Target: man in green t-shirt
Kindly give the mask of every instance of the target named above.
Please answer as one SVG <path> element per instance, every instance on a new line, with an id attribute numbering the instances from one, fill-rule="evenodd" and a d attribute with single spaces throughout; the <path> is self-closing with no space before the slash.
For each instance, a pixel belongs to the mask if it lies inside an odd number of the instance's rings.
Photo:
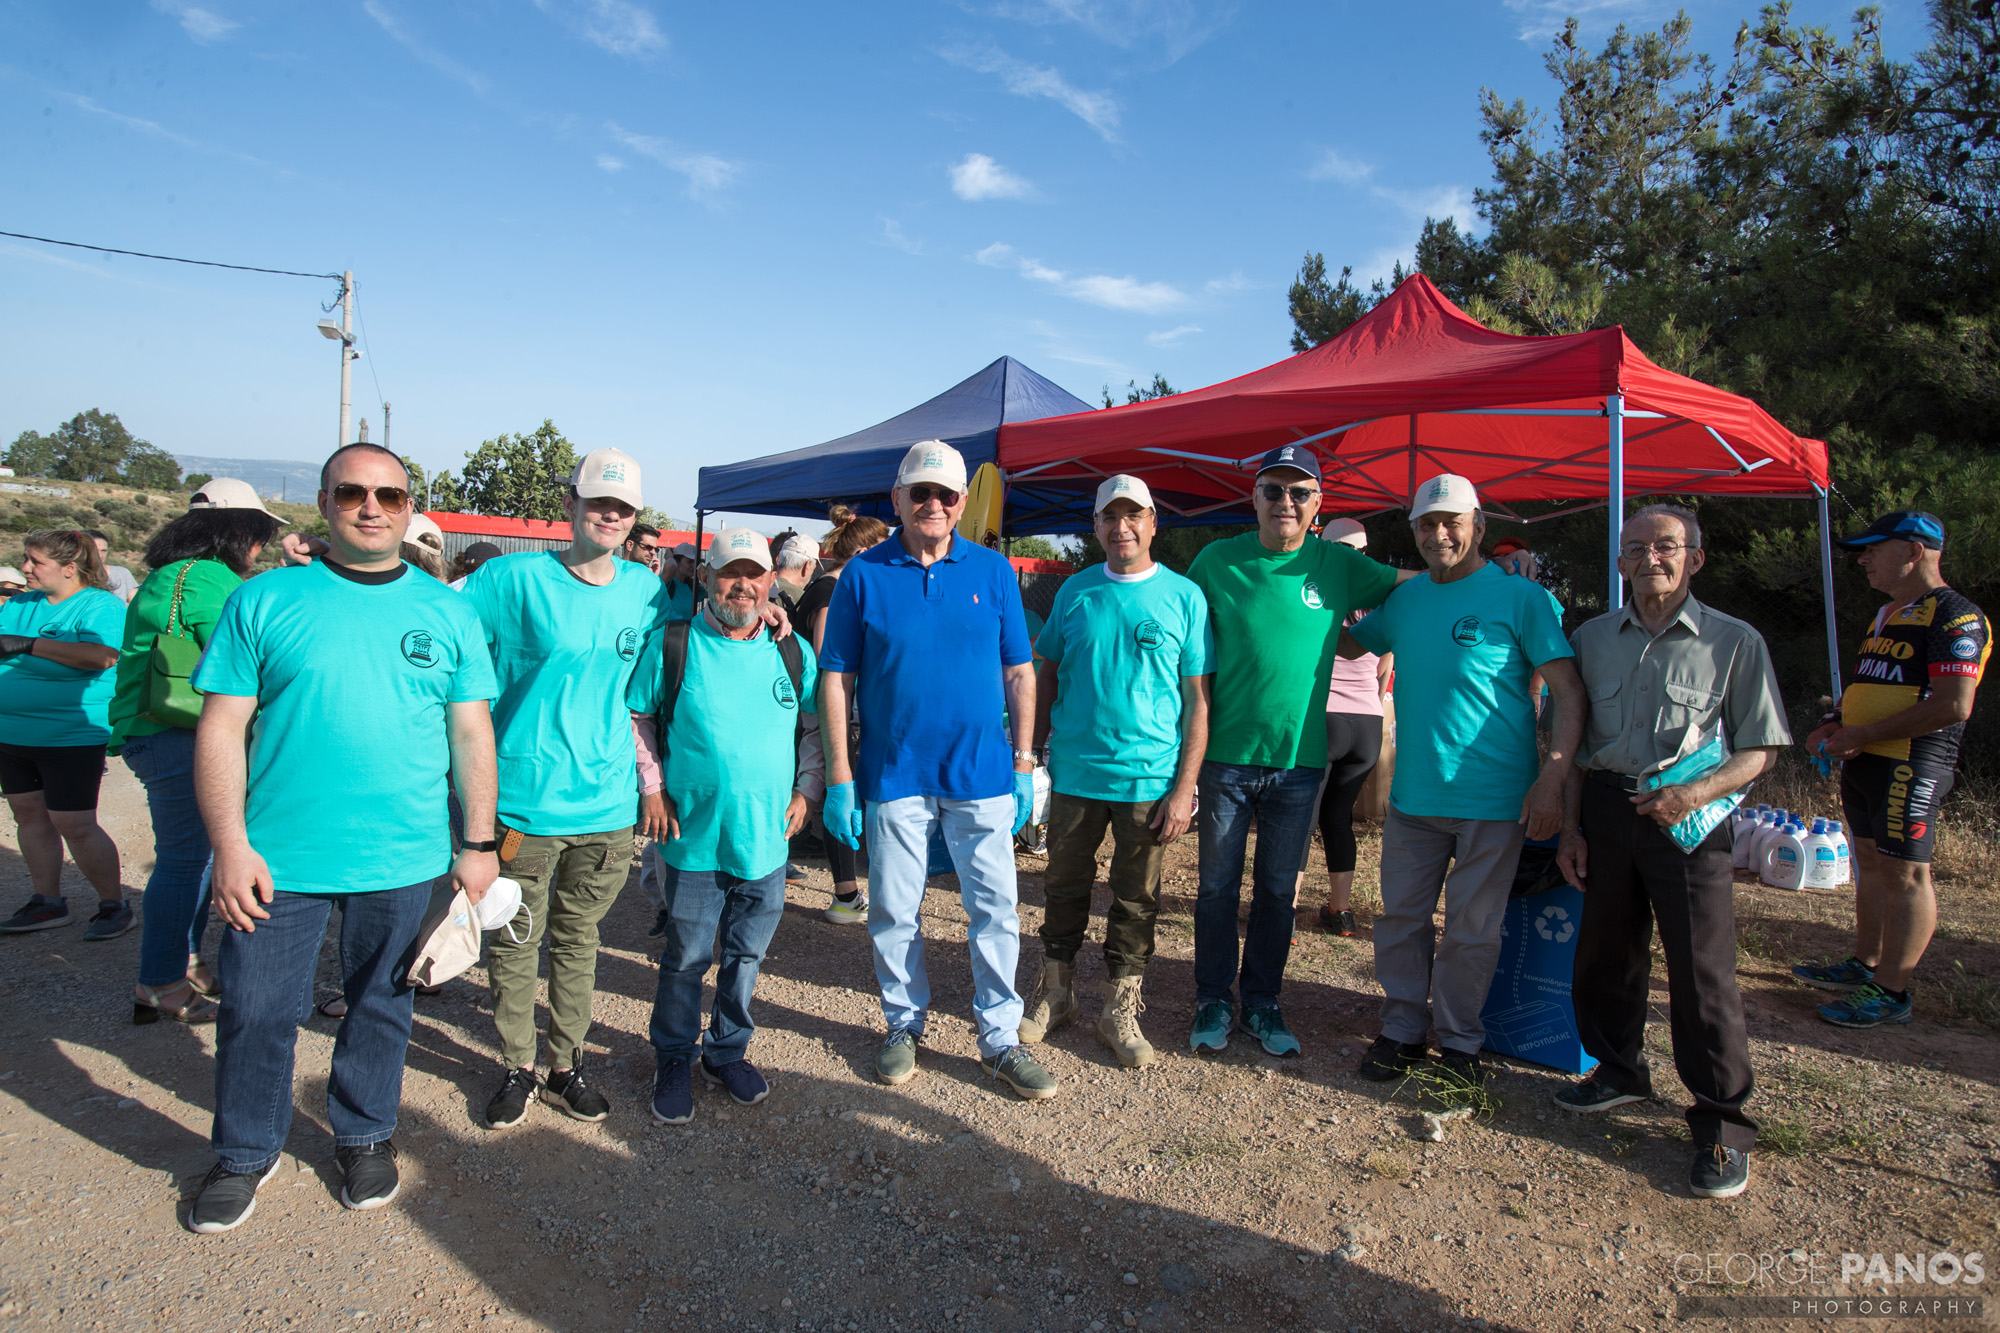
<path id="1" fill-rule="evenodd" d="M 1215 641 L 1208 742 L 1199 782 L 1199 886 L 1195 917 L 1196 1014 L 1190 1045 L 1196 1051 L 1224 1049 L 1233 1019 L 1272 1055 L 1296 1056 L 1301 1048 L 1278 1010 L 1293 929 L 1294 884 L 1315 822 L 1319 789 L 1327 759 L 1323 709 L 1340 626 L 1353 609 L 1376 607 L 1397 583 L 1416 574 L 1383 566 L 1348 545 L 1311 540 L 1310 523 L 1321 507 L 1319 465 L 1311 450 L 1284 445 L 1264 456 L 1252 489 L 1259 530 L 1211 544 L 1196 557 L 1187 575 L 1207 597 Z M 1250 914 L 1240 951 L 1240 1019 L 1230 1003 L 1239 972 L 1237 920 L 1248 835 L 1253 818 L 1258 829 Z"/>

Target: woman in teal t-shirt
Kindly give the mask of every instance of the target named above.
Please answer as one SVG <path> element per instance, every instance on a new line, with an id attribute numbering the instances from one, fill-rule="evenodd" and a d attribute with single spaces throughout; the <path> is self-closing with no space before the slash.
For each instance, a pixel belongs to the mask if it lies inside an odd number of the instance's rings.
<path id="1" fill-rule="evenodd" d="M 134 913 L 121 894 L 118 848 L 97 823 L 96 810 L 110 730 L 107 713 L 126 607 L 107 587 L 106 569 L 90 535 L 78 530 L 45 530 L 26 533 L 22 566 L 28 590 L 0 605 L 0 746 L 0 787 L 14 816 L 34 895 L 0 926 L 0 933 L 19 934 L 67 925 L 71 919 L 60 886 L 64 845 L 101 900 L 84 938 L 99 941 L 120 936 L 134 925 Z"/>

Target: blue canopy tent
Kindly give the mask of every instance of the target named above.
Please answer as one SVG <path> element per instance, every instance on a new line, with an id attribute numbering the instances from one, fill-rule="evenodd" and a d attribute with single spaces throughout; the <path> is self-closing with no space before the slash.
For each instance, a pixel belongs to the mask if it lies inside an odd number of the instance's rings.
<path id="1" fill-rule="evenodd" d="M 806 448 L 698 470 L 697 522 L 716 510 L 823 519 L 833 503 L 895 523 L 889 495 L 897 467 L 908 448 L 920 440 L 941 439 L 959 449 L 971 470 L 997 460 L 1000 425 L 1091 411 L 1092 407 L 1012 357 L 1003 357 L 948 390 L 896 416 L 855 433 Z M 1058 534 L 1090 531 L 1096 476 L 1045 482 L 1009 479 L 1002 531 L 1012 534 Z M 1205 511 L 1216 507 L 1213 496 L 1174 497 L 1156 490 L 1157 500 Z M 1206 512 L 1196 522 L 1250 521 Z M 1230 506 L 1249 514 L 1247 501 Z M 1161 506 L 1163 525 L 1173 511 Z"/>

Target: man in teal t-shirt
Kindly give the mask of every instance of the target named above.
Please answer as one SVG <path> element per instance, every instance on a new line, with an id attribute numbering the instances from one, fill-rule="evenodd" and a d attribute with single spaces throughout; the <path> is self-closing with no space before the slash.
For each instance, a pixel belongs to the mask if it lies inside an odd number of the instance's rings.
<path id="1" fill-rule="evenodd" d="M 334 1049 L 327 1095 L 345 1206 L 366 1210 L 388 1203 L 400 1188 L 392 1146 L 413 1009 L 408 970 L 436 879 L 445 872 L 477 903 L 498 874 L 493 837 L 494 755 L 488 704 L 496 689 L 479 621 L 456 593 L 405 566 L 398 555 L 411 511 L 408 475 L 396 456 L 364 443 L 336 451 L 323 470 L 318 506 L 329 525 L 326 554 L 308 566 L 262 573 L 229 596 L 193 680 L 206 697 L 196 740 L 195 784 L 213 846 L 212 903 L 227 924 L 217 972 L 226 998 L 218 1014 L 213 1143 L 219 1160 L 192 1204 L 187 1223 L 196 1232 L 229 1231 L 249 1217 L 258 1187 L 279 1163 L 291 1120 L 295 1032 L 308 1015 L 314 973 L 333 904 L 341 906 L 342 989 L 348 1006 Z M 468 841 L 454 859 L 447 816 L 447 776 L 455 777 Z"/>
<path id="2" fill-rule="evenodd" d="M 1581 687 L 1555 599 L 1531 579 L 1507 576 L 1479 554 L 1486 523 L 1473 485 L 1463 477 L 1445 473 L 1422 484 L 1412 502 L 1412 525 L 1431 574 L 1409 583 L 1341 636 L 1342 655 L 1396 653 L 1397 761 L 1382 842 L 1382 911 L 1374 923 L 1375 970 L 1383 990 L 1382 1032 L 1359 1069 L 1365 1077 L 1387 1081 L 1427 1058 L 1426 1034 L 1435 1026 L 1445 1068 L 1468 1083 L 1484 1080 L 1479 1056 L 1486 1034 L 1480 1017 L 1499 956 L 1500 931 L 1524 837 L 1549 838 L 1560 829 L 1564 780 L 1581 739 L 1584 715 Z M 1539 759 L 1529 681 L 1539 669 L 1551 693 L 1551 752 L 1546 764 Z M 1432 921 L 1441 892 L 1445 901 L 1445 928 L 1438 938 Z"/>
<path id="3" fill-rule="evenodd" d="M 493 712 L 499 767 L 499 813 L 502 871 L 520 883 L 525 921 L 489 937 L 487 965 L 506 1074 L 485 1115 L 490 1128 L 519 1124 L 535 1095 L 572 1118 L 601 1122 L 610 1105 L 578 1069 L 592 1014 L 600 922 L 626 883 L 634 848 L 637 783 L 631 722 L 623 701 L 641 647 L 665 618 L 664 587 L 650 568 L 619 558 L 642 502 L 638 462 L 616 449 L 590 451 L 578 464 L 563 503 L 572 520 L 572 545 L 561 552 L 525 552 L 487 562 L 468 580 L 464 592 L 483 623 L 500 689 Z M 536 1078 L 537 1035 L 534 1019 L 542 938 L 549 937 L 549 1074 L 545 1085 Z"/>
<path id="4" fill-rule="evenodd" d="M 709 550 L 711 594 L 689 624 L 663 628 L 648 644 L 625 700 L 637 720 L 645 805 L 667 832 L 661 842 L 664 942 L 650 1032 L 658 1062 L 652 1112 L 659 1124 L 682 1124 L 692 1117 L 691 1064 L 699 1054 L 702 1075 L 744 1106 L 763 1101 L 769 1085 L 745 1055 L 755 1028 L 749 1006 L 760 964 L 784 909 L 787 844 L 824 794 L 823 758 L 817 734 L 817 664 L 811 647 L 798 636 L 774 643 L 762 620 L 776 578 L 767 539 L 746 527 L 721 531 Z M 719 934 L 722 954 L 706 1037 L 701 1036 L 702 981 L 714 958 Z M 663 644 L 671 634 L 684 655 L 677 687 L 665 677 Z M 656 730 L 655 716 L 666 712 L 671 720 Z"/>
<path id="5" fill-rule="evenodd" d="M 1136 476 L 1107 478 L 1097 491 L 1094 528 L 1108 559 L 1065 580 L 1038 639 L 1037 747 L 1047 744 L 1052 787 L 1048 813 L 1049 845 L 1045 877 L 1044 966 L 1020 1027 L 1022 1041 L 1037 1042 L 1081 1012 L 1074 994 L 1074 962 L 1088 928 L 1097 852 L 1108 826 L 1114 836 L 1104 953 L 1107 973 L 1097 1037 L 1127 1067 L 1141 1067 L 1158 1059 L 1138 1024 L 1144 970 L 1154 951 L 1163 850 L 1189 826 L 1208 731 L 1206 683 L 1214 650 L 1207 600 L 1195 584 L 1154 561 L 1149 551 L 1158 521 L 1149 488 Z"/>

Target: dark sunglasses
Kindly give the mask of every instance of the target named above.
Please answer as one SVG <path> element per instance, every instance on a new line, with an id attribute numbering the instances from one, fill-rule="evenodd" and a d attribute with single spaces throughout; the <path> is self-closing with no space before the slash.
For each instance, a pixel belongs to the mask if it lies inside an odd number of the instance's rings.
<path id="1" fill-rule="evenodd" d="M 907 493 L 913 505 L 921 506 L 936 497 L 942 505 L 948 508 L 957 504 L 961 493 L 955 490 L 921 484 L 907 487 Z"/>
<path id="2" fill-rule="evenodd" d="M 1288 495 L 1295 504 L 1303 506 L 1317 499 L 1320 493 L 1316 489 L 1300 486 L 1287 487 L 1277 484 L 1267 484 L 1258 487 L 1263 499 L 1268 502 L 1275 503 Z"/>
<path id="3" fill-rule="evenodd" d="M 355 483 L 343 483 L 333 487 L 331 494 L 336 508 L 343 512 L 353 511 L 361 507 L 370 491 L 368 487 Z M 411 496 L 406 488 L 384 486 L 373 488 L 373 493 L 380 507 L 388 514 L 401 514 L 409 507 Z"/>

